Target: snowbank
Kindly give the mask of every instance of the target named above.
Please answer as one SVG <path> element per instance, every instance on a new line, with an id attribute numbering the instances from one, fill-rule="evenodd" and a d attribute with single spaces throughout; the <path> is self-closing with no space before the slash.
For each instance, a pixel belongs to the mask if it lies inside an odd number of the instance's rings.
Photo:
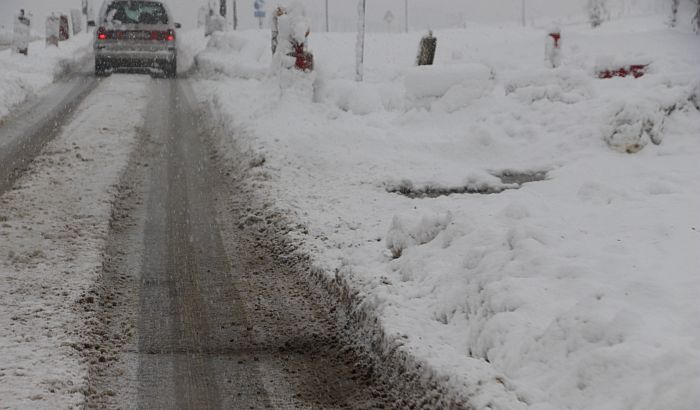
<path id="1" fill-rule="evenodd" d="M 700 407 L 700 310 L 695 298 L 700 291 L 699 233 L 700 186 L 697 159 L 700 154 L 700 112 L 697 101 L 700 66 L 700 41 L 688 30 L 666 28 L 664 16 L 607 23 L 595 32 L 584 26 L 563 26 L 562 65 L 557 70 L 545 70 L 543 30 L 481 26 L 436 32 L 438 47 L 435 68 L 411 69 L 421 33 L 368 35 L 364 84 L 354 84 L 354 34 L 312 34 L 309 39 L 318 70 L 315 82 L 306 82 L 313 99 L 280 90 L 280 79 L 260 73 L 254 77 L 232 66 L 266 67 L 270 60 L 266 34 L 251 32 L 227 34 L 236 47 L 214 45 L 197 58 L 202 70 L 196 89 L 225 120 L 231 135 L 220 144 L 232 161 L 257 160 L 245 176 L 277 213 L 289 214 L 294 223 L 288 235 L 329 279 L 340 278 L 377 317 L 385 334 L 396 340 L 395 348 L 407 353 L 470 400 L 476 409 L 694 409 Z M 653 63 L 645 77 L 601 80 L 594 77 L 599 56 L 619 55 Z M 399 186 L 439 193 L 435 195 L 406 195 Z M 494 187 L 493 194 L 469 194 L 477 186 Z M 414 104 L 416 98 L 429 100 L 429 104 Z M 542 181 L 524 176 L 547 175 Z M 450 95 L 449 105 L 436 104 Z"/>
<path id="2" fill-rule="evenodd" d="M 12 54 L 11 50 L 0 51 L 0 97 L 0 120 L 9 114 L 12 109 L 36 94 L 43 88 L 65 75 L 76 70 L 86 63 L 91 50 L 92 34 L 83 33 L 61 43 L 59 47 L 45 47 L 43 40 L 30 43 L 28 56 Z"/>

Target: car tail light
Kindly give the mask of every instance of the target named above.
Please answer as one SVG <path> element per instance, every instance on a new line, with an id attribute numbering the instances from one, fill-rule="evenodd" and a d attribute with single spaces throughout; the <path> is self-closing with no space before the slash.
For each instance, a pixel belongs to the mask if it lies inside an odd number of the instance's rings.
<path id="1" fill-rule="evenodd" d="M 175 31 L 171 29 L 167 31 L 166 36 L 166 40 L 169 41 L 174 41 L 175 39 Z"/>
<path id="2" fill-rule="evenodd" d="M 100 27 L 97 32 L 97 36 L 98 40 L 106 40 L 107 38 L 107 36 L 106 31 L 104 27 Z"/>

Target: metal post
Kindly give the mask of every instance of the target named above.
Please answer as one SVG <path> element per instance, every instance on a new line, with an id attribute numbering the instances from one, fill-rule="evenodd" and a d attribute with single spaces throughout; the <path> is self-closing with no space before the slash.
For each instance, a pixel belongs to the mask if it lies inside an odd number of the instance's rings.
<path id="1" fill-rule="evenodd" d="M 358 4 L 358 29 L 356 49 L 356 79 L 358 82 L 363 81 L 364 47 L 365 38 L 366 20 L 366 0 L 360 0 Z"/>
<path id="2" fill-rule="evenodd" d="M 238 25 L 237 6 L 237 0 L 233 0 L 232 10 L 233 18 L 233 29 L 237 31 Z"/>
<path id="3" fill-rule="evenodd" d="M 405 32 L 408 32 L 408 0 L 405 0 Z"/>
<path id="4" fill-rule="evenodd" d="M 262 31 L 263 27 L 263 18 L 261 17 L 259 17 L 259 29 L 261 29 Z"/>
<path id="5" fill-rule="evenodd" d="M 325 28 L 326 32 L 329 32 L 329 13 L 328 4 L 328 0 L 325 0 Z"/>

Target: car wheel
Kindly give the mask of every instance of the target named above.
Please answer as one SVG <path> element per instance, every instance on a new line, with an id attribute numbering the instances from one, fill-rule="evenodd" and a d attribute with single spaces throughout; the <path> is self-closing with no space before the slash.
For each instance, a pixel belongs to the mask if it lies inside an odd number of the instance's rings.
<path id="1" fill-rule="evenodd" d="M 99 59 L 95 59 L 95 75 L 99 77 L 102 77 L 107 75 L 107 69 L 109 68 L 108 66 L 103 60 Z"/>
<path id="2" fill-rule="evenodd" d="M 177 77 L 177 61 L 178 60 L 174 59 L 170 63 L 165 66 L 164 69 L 165 76 L 169 78 L 173 78 Z"/>

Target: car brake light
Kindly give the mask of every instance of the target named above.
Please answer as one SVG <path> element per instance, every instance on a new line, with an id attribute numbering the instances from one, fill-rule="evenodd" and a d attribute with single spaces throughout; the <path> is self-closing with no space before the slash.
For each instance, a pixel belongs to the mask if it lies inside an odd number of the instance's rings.
<path id="1" fill-rule="evenodd" d="M 98 30 L 97 37 L 100 40 L 104 40 L 108 37 L 107 36 L 105 32 L 105 28 L 104 27 L 100 27 Z"/>
<path id="2" fill-rule="evenodd" d="M 166 38 L 167 41 L 174 41 L 175 39 L 175 32 L 171 29 L 172 30 L 168 30 Z"/>

